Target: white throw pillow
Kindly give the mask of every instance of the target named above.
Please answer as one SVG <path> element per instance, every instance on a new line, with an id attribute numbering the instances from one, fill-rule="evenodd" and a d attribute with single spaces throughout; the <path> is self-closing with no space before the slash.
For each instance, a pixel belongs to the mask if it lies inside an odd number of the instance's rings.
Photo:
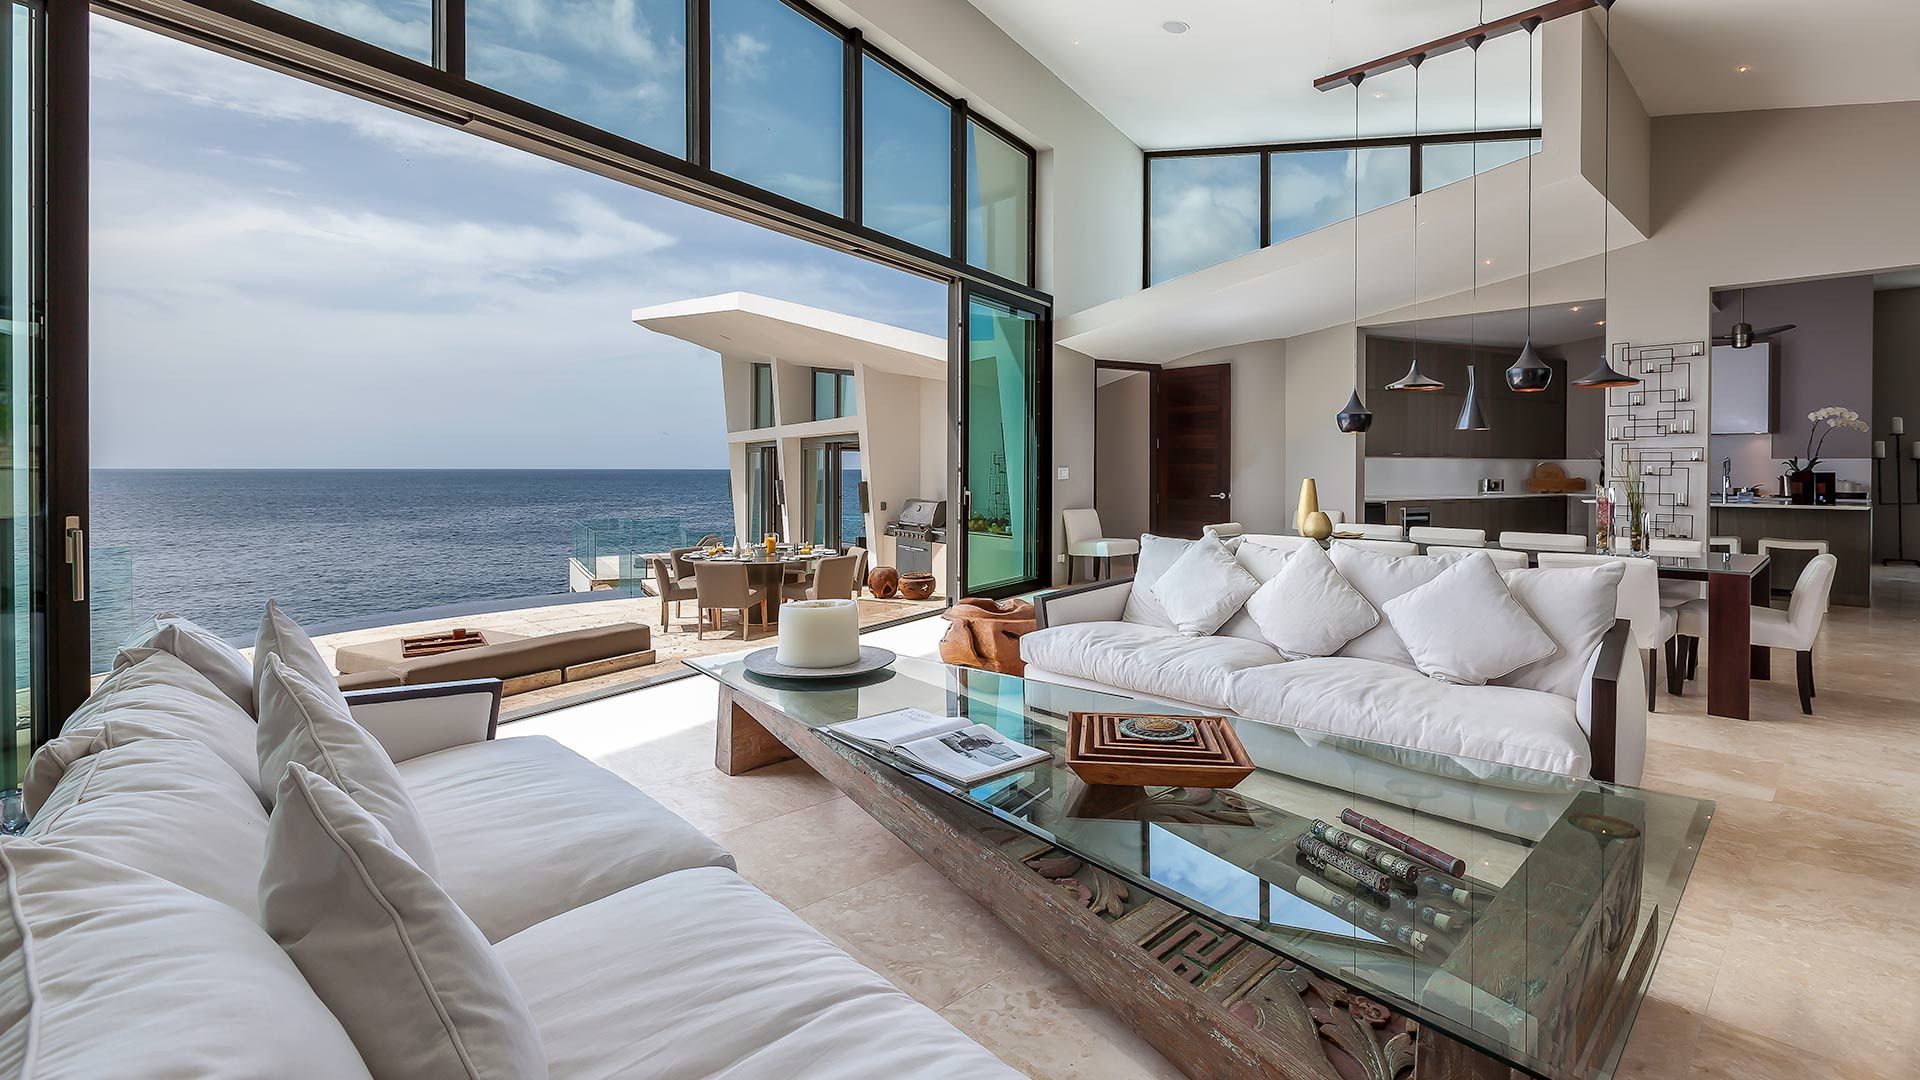
<path id="1" fill-rule="evenodd" d="M 1190 540 L 1142 534 L 1141 549 L 1122 620 L 1134 624 L 1173 628 L 1175 624 L 1153 592 L 1153 585 L 1186 551 L 1194 542 Z"/>
<path id="2" fill-rule="evenodd" d="M 134 663 L 143 655 L 139 649 L 157 649 L 178 658 L 199 672 L 250 715 L 255 711 L 254 670 L 251 662 L 237 649 L 213 633 L 186 619 L 162 613 L 155 615 L 149 624 L 123 646 L 113 659 L 114 671 Z"/>
<path id="3" fill-rule="evenodd" d="M 523 1080 L 548 1076 L 546 1059 L 534 1021 L 513 982 L 482 933 L 426 871 L 414 863 L 377 820 L 333 784 L 295 762 L 281 780 L 269 824 L 266 859 L 258 889 L 262 922 L 348 1033 L 374 1076 Z"/>
<path id="4" fill-rule="evenodd" d="M 1381 615 L 1366 598 L 1339 574 L 1325 550 L 1316 543 L 1303 545 L 1290 555 L 1279 571 L 1250 597 L 1245 607 L 1267 641 L 1289 660 L 1331 656 L 1349 641 L 1377 625 Z"/>
<path id="5" fill-rule="evenodd" d="M 332 668 L 322 657 L 310 637 L 300 626 L 280 609 L 275 601 L 269 601 L 258 633 L 253 661 L 256 704 L 259 693 L 259 686 L 268 657 L 278 656 L 287 667 L 311 684 L 333 696 L 345 709 L 346 703 Z M 270 793 L 277 781 L 277 774 L 262 776 Z"/>
<path id="6" fill-rule="evenodd" d="M 1216 536 L 1208 534 L 1192 543 L 1187 550 L 1153 585 L 1154 594 L 1180 633 L 1191 637 L 1210 636 L 1243 607 L 1247 600 L 1260 586 L 1259 580 L 1237 561 L 1234 553 Z"/>
<path id="7" fill-rule="evenodd" d="M 390 756 L 374 736 L 353 720 L 347 709 L 287 667 L 279 656 L 268 657 L 259 692 L 260 715 L 257 747 L 261 777 L 279 778 L 292 762 L 315 771 L 348 794 L 378 820 L 417 863 L 431 873 L 438 869 L 423 822 Z"/>
<path id="8" fill-rule="evenodd" d="M 1384 612 L 1387 601 L 1432 580 L 1456 560 L 1447 556 L 1395 556 L 1346 544 L 1335 544 L 1329 551 L 1330 559 L 1340 575 L 1376 609 Z M 1410 668 L 1416 667 L 1409 652 L 1391 625 L 1390 618 L 1383 618 L 1372 628 L 1346 644 L 1337 654 L 1343 657 L 1368 659 Z"/>
<path id="9" fill-rule="evenodd" d="M 38 1078 L 174 1077 L 206 1080 L 366 1080 L 369 1073 L 354 1045 L 286 954 L 249 915 L 149 874 L 94 855 L 11 837 L 0 837 L 0 1076 Z"/>
<path id="10" fill-rule="evenodd" d="M 1503 575 L 1510 593 L 1558 644 L 1556 653 L 1496 680 L 1499 685 L 1537 690 L 1577 700 L 1588 663 L 1604 636 L 1612 629 L 1616 616 L 1618 587 L 1626 569 L 1623 560 L 1615 560 L 1590 566 L 1518 569 Z"/>
<path id="11" fill-rule="evenodd" d="M 1422 673 L 1445 682 L 1478 686 L 1554 654 L 1558 647 L 1553 639 L 1510 594 L 1491 558 L 1480 552 L 1459 560 L 1428 582 L 1384 603 L 1383 612 Z"/>

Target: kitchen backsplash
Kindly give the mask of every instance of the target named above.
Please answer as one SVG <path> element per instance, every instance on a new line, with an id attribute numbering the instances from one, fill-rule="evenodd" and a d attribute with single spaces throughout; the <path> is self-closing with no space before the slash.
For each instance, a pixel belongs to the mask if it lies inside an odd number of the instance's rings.
<path id="1" fill-rule="evenodd" d="M 1481 480 L 1491 478 L 1505 480 L 1508 494 L 1525 492 L 1525 483 L 1538 462 L 1518 459 L 1502 459 L 1382 457 L 1366 459 L 1363 488 L 1366 498 L 1375 500 L 1401 497 L 1466 496 L 1478 494 Z M 1598 477 L 1599 463 L 1593 460 L 1559 460 L 1568 475 L 1585 477 L 1591 483 Z"/>

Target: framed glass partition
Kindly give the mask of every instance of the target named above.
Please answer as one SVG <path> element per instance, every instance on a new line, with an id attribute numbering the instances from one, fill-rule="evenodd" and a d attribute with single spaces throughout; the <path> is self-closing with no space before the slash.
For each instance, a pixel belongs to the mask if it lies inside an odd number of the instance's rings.
<path id="1" fill-rule="evenodd" d="M 1255 250 L 1262 246 L 1261 193 L 1263 162 L 1259 154 L 1153 158 L 1147 163 L 1152 209 L 1149 222 L 1150 282 L 1155 284 Z"/>
<path id="2" fill-rule="evenodd" d="M 334 0 L 261 0 L 268 6 L 410 58 L 432 64 L 435 58 L 434 37 L 435 0 L 356 0 L 347 4 Z"/>
<path id="3" fill-rule="evenodd" d="M 1046 414 L 1043 350 L 1051 338 L 1045 313 L 1005 296 L 968 287 L 963 294 L 963 334 L 958 344 L 964 351 L 957 378 L 959 405 L 959 520 L 949 522 L 949 551 L 959 538 L 961 595 L 1003 595 L 1039 584 L 1048 540 L 1046 486 L 1035 464 L 1044 458 L 1041 420 Z"/>
<path id="4" fill-rule="evenodd" d="M 861 223 L 941 254 L 952 254 L 952 106 L 868 52 L 863 57 L 862 86 L 862 144 Z"/>
<path id="5" fill-rule="evenodd" d="M 718 171 L 825 211 L 839 214 L 844 208 L 843 98 L 845 43 L 839 34 L 780 0 L 725 0 L 711 5 L 711 67 L 712 163 Z"/>
<path id="6" fill-rule="evenodd" d="M 1031 152 L 1015 145 L 1012 141 L 976 118 L 969 120 L 967 143 L 967 262 L 1013 281 L 1028 282 L 1031 274 L 1033 158 Z"/>
<path id="7" fill-rule="evenodd" d="M 687 0 L 557 0 L 539 5 L 513 0 L 466 0 L 466 69 L 471 80 L 682 158 L 687 153 Z M 423 20 L 428 0 L 419 0 Z"/>

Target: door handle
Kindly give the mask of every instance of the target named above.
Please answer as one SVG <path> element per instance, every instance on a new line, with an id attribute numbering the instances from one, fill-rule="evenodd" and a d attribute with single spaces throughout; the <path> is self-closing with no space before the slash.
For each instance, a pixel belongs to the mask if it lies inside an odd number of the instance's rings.
<path id="1" fill-rule="evenodd" d="M 65 561 L 70 566 L 71 588 L 71 599 L 75 602 L 86 602 L 86 537 L 78 516 L 67 516 L 64 522 L 64 541 Z"/>
<path id="2" fill-rule="evenodd" d="M 1221 500 L 1225 500 L 1229 498 L 1229 493 L 1217 493 L 1210 496 L 1210 498 Z"/>

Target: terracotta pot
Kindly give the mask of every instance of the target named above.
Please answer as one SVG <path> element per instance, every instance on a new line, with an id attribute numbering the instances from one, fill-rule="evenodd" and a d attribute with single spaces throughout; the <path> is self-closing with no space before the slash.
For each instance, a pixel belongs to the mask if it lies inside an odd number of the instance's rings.
<path id="1" fill-rule="evenodd" d="M 873 569 L 868 575 L 867 586 L 872 595 L 878 599 L 891 599 L 900 593 L 900 574 L 893 567 L 881 566 Z"/>
<path id="2" fill-rule="evenodd" d="M 1024 663 L 1019 654 L 1019 638 L 1036 628 L 1034 604 L 1024 600 L 999 601 L 966 597 L 942 615 L 952 623 L 941 643 L 940 655 L 943 662 L 1017 676 L 1024 674 Z"/>
<path id="3" fill-rule="evenodd" d="M 936 586 L 934 576 L 930 573 L 908 573 L 900 577 L 899 584 L 901 593 L 906 599 L 914 601 L 924 600 L 932 596 Z"/>

